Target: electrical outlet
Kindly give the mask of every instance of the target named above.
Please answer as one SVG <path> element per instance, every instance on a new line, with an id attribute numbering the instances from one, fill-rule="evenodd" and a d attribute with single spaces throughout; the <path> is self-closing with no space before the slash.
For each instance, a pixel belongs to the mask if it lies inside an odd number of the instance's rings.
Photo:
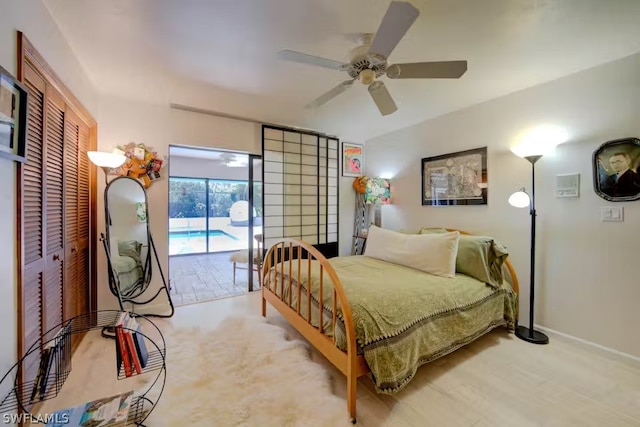
<path id="1" fill-rule="evenodd" d="M 624 220 L 623 215 L 623 206 L 602 206 L 601 209 L 601 220 L 607 222 L 611 221 L 612 222 L 618 222 Z"/>

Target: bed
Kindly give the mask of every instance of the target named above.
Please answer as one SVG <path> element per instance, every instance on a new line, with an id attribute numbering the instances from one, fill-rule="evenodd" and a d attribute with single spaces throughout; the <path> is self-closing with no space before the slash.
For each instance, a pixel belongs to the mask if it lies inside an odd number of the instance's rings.
<path id="1" fill-rule="evenodd" d="M 473 277 L 456 273 L 454 278 L 439 277 L 416 269 L 368 256 L 352 256 L 327 259 L 309 244 L 293 239 L 286 239 L 268 249 L 263 266 L 262 313 L 265 317 L 267 301 L 275 308 L 313 345 L 347 377 L 347 404 L 350 417 L 355 423 L 356 409 L 356 386 L 358 377 L 369 373 L 377 392 L 390 394 L 401 390 L 414 376 L 418 367 L 447 354 L 501 325 L 513 330 L 517 317 L 517 302 L 518 284 L 516 274 L 506 258 L 503 267 L 505 279 L 500 286 L 490 286 Z"/>

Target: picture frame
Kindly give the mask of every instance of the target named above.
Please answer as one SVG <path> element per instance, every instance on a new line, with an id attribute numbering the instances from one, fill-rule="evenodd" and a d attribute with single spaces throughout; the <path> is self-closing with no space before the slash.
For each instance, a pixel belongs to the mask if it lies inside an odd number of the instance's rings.
<path id="1" fill-rule="evenodd" d="M 27 158 L 26 147 L 26 140 L 28 93 L 25 86 L 14 78 L 7 70 L 0 66 L 0 158 L 4 158 L 20 162 L 26 162 Z"/>
<path id="2" fill-rule="evenodd" d="M 592 161 L 594 190 L 597 195 L 606 200 L 616 202 L 640 200 L 640 139 L 633 137 L 628 137 L 605 142 L 594 151 Z"/>
<path id="3" fill-rule="evenodd" d="M 364 145 L 354 143 L 342 142 L 342 177 L 358 177 L 363 176 L 364 166 Z"/>
<path id="4" fill-rule="evenodd" d="M 423 158 L 421 163 L 422 183 L 422 205 L 487 205 L 488 187 L 487 160 L 487 147 L 473 149 L 431 157 Z"/>

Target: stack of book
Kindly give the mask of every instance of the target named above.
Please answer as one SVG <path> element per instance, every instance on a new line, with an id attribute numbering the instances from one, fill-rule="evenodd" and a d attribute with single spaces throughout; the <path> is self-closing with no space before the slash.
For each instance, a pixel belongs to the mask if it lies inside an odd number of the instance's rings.
<path id="1" fill-rule="evenodd" d="M 120 316 L 116 324 L 116 347 L 117 373 L 119 373 L 122 365 L 126 377 L 130 377 L 135 373 L 140 375 L 146 366 L 148 361 L 148 353 L 143 335 L 140 330 L 140 326 L 134 317 L 130 316 L 129 312 L 123 312 Z"/>

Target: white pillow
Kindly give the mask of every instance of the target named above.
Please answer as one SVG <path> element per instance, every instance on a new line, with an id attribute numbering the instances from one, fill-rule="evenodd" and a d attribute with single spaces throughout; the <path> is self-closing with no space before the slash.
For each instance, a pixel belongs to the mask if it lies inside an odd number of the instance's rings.
<path id="1" fill-rule="evenodd" d="M 460 235 L 458 231 L 436 234 L 425 234 L 421 235 L 405 234 L 379 228 L 372 225 L 368 231 L 366 247 L 364 255 L 397 264 L 409 267 L 439 276 L 454 278 L 459 237 Z"/>

